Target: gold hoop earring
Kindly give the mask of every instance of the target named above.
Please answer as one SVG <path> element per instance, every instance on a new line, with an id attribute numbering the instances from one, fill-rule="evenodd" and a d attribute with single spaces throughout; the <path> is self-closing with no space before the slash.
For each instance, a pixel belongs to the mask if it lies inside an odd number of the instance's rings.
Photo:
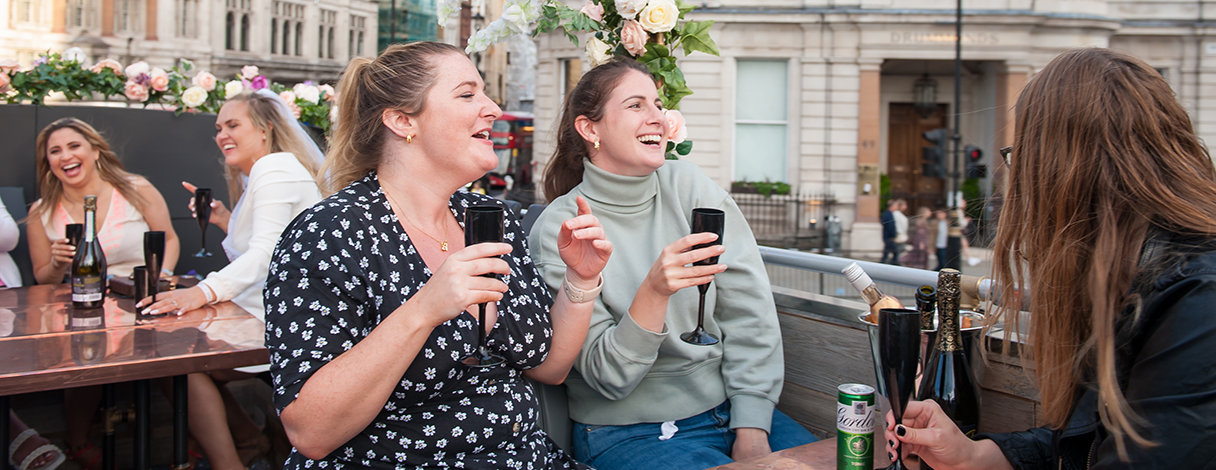
<path id="1" fill-rule="evenodd" d="M 600 142 L 598 141 L 593 141 L 594 149 L 599 150 L 600 148 Z"/>
<path id="2" fill-rule="evenodd" d="M 411 144 L 412 142 L 413 136 L 411 135 L 407 135 L 406 138 L 407 144 Z"/>

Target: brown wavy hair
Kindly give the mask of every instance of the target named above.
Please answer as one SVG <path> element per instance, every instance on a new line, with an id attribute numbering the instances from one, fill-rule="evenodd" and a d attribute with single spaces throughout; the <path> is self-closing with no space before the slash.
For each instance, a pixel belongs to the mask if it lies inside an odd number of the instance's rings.
<path id="1" fill-rule="evenodd" d="M 386 141 L 382 115 L 385 110 L 397 109 L 412 117 L 423 111 L 427 94 L 438 78 L 434 57 L 449 54 L 464 55 L 460 48 L 434 41 L 391 45 L 375 59 L 361 58 L 352 59 L 343 72 L 338 91 L 338 118 L 324 164 L 322 165 L 320 187 L 323 194 L 330 195 L 365 176 L 368 172 L 377 168 L 383 155 Z"/>
<path id="2" fill-rule="evenodd" d="M 633 70 L 653 78 L 648 68 L 635 60 L 622 58 L 594 68 L 584 75 L 566 99 L 557 127 L 556 145 L 553 155 L 548 161 L 544 174 L 544 196 L 551 201 L 565 194 L 582 182 L 584 169 L 583 160 L 590 158 L 588 144 L 578 132 L 574 122 L 582 115 L 594 122 L 599 122 L 604 116 L 604 105 L 611 93 L 619 84 L 628 71 Z"/>
<path id="3" fill-rule="evenodd" d="M 1143 244 L 1151 229 L 1208 237 L 1216 236 L 1216 171 L 1207 151 L 1195 133 L 1189 116 L 1176 99 L 1170 87 L 1157 71 L 1133 56 L 1106 49 L 1092 48 L 1069 51 L 1055 58 L 1025 86 L 1016 104 L 1016 127 L 1007 192 L 995 243 L 993 277 L 1001 292 L 1016 293 L 1019 288 L 1030 290 L 1029 341 L 1046 422 L 1056 428 L 1065 426 L 1081 388 L 1097 383 L 1102 421 L 1115 440 L 1121 458 L 1126 459 L 1126 437 L 1139 446 L 1154 446 L 1141 431 L 1144 421 L 1131 410 L 1119 386 L 1116 368 L 1117 324 L 1122 315 L 1139 313 L 1139 297 L 1129 291 L 1140 270 L 1139 261 Z M 1016 294 L 1005 296 L 995 310 L 999 314 L 1020 311 L 1021 299 Z M 1025 328 L 1013 318 L 1014 334 Z"/>
<path id="4" fill-rule="evenodd" d="M 79 133 L 100 154 L 96 164 L 100 178 L 111 185 L 138 210 L 143 214 L 147 201 L 138 193 L 133 180 L 135 175 L 127 171 L 115 153 L 101 134 L 89 124 L 76 118 L 67 117 L 56 120 L 40 131 L 36 139 L 36 162 L 37 180 L 41 203 L 32 209 L 26 220 L 38 218 L 51 211 L 63 196 L 63 184 L 51 170 L 48 153 L 48 143 L 50 135 L 61 129 L 70 129 Z"/>
<path id="5" fill-rule="evenodd" d="M 318 165 L 309 155 L 306 143 L 294 137 L 293 133 L 286 131 L 287 127 L 299 125 L 293 117 L 282 115 L 274 100 L 279 100 L 280 98 L 246 90 L 231 98 L 226 102 L 246 102 L 248 116 L 252 125 L 266 135 L 266 154 L 281 152 L 292 153 L 305 169 L 315 178 L 318 173 Z M 234 166 L 227 166 L 226 178 L 231 205 L 235 206 L 243 193 L 241 170 Z"/>

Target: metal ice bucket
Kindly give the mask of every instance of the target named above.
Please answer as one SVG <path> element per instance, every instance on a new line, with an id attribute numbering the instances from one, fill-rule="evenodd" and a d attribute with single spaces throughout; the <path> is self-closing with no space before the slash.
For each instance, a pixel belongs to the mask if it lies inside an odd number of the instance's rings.
<path id="1" fill-rule="evenodd" d="M 960 316 L 971 320 L 971 328 L 960 329 L 964 351 L 970 364 L 975 365 L 975 348 L 981 335 L 982 325 L 985 318 L 984 314 L 965 310 L 960 312 Z M 871 313 L 863 310 L 858 316 L 859 321 L 866 325 L 874 365 L 878 393 L 882 396 L 886 396 L 886 385 L 879 367 L 879 348 L 878 325 L 865 320 Z M 937 328 L 930 330 L 921 330 L 921 340 L 920 363 L 917 374 L 917 389 L 919 389 L 920 378 L 929 355 L 936 345 Z M 938 322 L 935 317 L 935 327 Z"/>

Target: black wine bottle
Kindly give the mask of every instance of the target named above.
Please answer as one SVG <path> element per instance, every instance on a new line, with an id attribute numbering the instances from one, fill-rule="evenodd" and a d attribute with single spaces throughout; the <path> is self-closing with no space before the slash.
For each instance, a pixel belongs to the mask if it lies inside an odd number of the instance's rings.
<path id="1" fill-rule="evenodd" d="M 929 285 L 922 285 L 917 291 L 915 297 L 916 306 L 921 316 L 921 321 L 920 326 L 922 331 L 935 329 L 934 323 L 936 311 L 936 291 L 934 287 Z"/>
<path id="2" fill-rule="evenodd" d="M 959 285 L 961 276 L 958 270 L 944 269 L 940 272 L 936 293 L 938 320 L 937 343 L 929 358 L 918 396 L 918 400 L 933 400 L 939 405 L 965 435 L 973 438 L 979 425 L 979 389 L 963 347 L 960 330 L 959 303 L 961 292 Z"/>
<path id="3" fill-rule="evenodd" d="M 72 303 L 74 308 L 98 308 L 103 306 L 106 287 L 107 266 L 104 253 L 95 232 L 96 196 L 86 196 L 84 203 L 84 239 L 77 248 L 70 270 L 72 293 Z"/>

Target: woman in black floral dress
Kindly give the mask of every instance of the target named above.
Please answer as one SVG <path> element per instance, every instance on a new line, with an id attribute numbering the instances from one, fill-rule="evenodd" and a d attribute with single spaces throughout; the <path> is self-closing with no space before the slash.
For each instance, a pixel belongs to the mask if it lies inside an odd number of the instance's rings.
<path id="1" fill-rule="evenodd" d="M 297 217 L 284 233 L 274 254 L 265 291 L 267 331 L 277 407 L 294 448 L 285 468 L 405 468 L 438 467 L 500 469 L 586 468 L 561 451 L 539 428 L 539 404 L 524 376 L 546 383 L 562 383 L 584 339 L 594 299 L 612 247 L 587 205 L 563 226 L 559 250 L 570 267 L 566 293 L 553 300 L 528 256 L 524 233 L 514 216 L 507 216 L 504 243 L 463 246 L 463 216 L 467 206 L 503 203 L 458 189 L 497 165 L 488 130 L 502 111 L 484 95 L 480 75 L 459 49 L 436 42 L 391 46 L 376 60 L 356 59 L 346 68 L 339 96 L 339 120 L 324 168 L 324 190 L 337 192 Z M 486 326 L 490 349 L 507 361 L 490 368 L 469 367 L 461 361 L 477 352 L 477 304 L 488 302 Z"/>

